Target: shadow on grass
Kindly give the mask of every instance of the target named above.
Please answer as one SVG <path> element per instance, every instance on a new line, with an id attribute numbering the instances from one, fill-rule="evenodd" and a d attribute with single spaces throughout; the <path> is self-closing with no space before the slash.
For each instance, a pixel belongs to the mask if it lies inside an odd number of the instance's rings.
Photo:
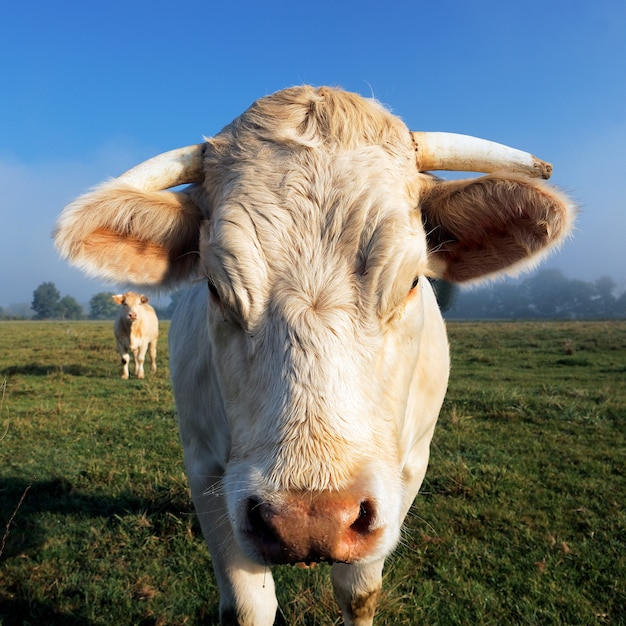
<path id="1" fill-rule="evenodd" d="M 34 363 L 17 366 L 10 366 L 0 370 L 0 376 L 14 376 L 18 375 L 31 376 L 40 376 L 44 377 L 53 374 L 57 374 L 61 373 L 73 376 L 94 376 L 95 374 L 92 370 L 81 365 L 73 364 L 66 365 Z"/>
<path id="2" fill-rule="evenodd" d="M 33 551 L 43 544 L 46 538 L 37 523 L 38 516 L 43 513 L 54 513 L 71 516 L 75 515 L 110 518 L 116 515 L 170 513 L 176 516 L 190 512 L 191 502 L 171 500 L 171 493 L 164 490 L 163 494 L 149 499 L 141 498 L 129 493 L 123 493 L 115 497 L 104 495 L 84 494 L 75 489 L 71 483 L 64 478 L 60 477 L 49 480 L 29 482 L 23 478 L 0 478 L 0 546 L 4 548 L 0 557 L 4 559 Z M 9 529 L 2 530 L 10 521 Z"/>
<path id="3" fill-rule="evenodd" d="M 92 622 L 84 618 L 72 616 L 62 612 L 56 611 L 52 605 L 26 601 L 6 601 L 0 595 L 0 623 L 4 626 L 23 626 L 32 624 L 33 626 L 41 624 L 47 626 L 91 626 Z"/>
<path id="4" fill-rule="evenodd" d="M 48 539 L 46 532 L 40 524 L 41 514 L 52 513 L 68 517 L 75 516 L 98 518 L 111 518 L 135 514 L 160 515 L 167 513 L 179 517 L 190 513 L 191 503 L 178 499 L 165 489 L 151 498 L 141 498 L 129 493 L 124 493 L 117 496 L 85 494 L 76 489 L 64 477 L 30 482 L 22 477 L 0 478 L 0 625 L 7 626 L 30 624 L 89 626 L 91 622 L 83 617 L 60 612 L 52 599 L 47 604 L 29 598 L 28 580 L 13 579 L 10 583 L 6 577 L 3 583 L 2 568 L 6 561 L 26 557 L 36 558 Z M 216 619 L 216 615 L 211 615 L 210 620 Z M 154 623 L 147 620 L 145 624 Z"/>

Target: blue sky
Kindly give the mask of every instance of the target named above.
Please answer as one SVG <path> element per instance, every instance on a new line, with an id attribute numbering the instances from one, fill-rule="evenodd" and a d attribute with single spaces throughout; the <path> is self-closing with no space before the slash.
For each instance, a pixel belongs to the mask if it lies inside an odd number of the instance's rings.
<path id="1" fill-rule="evenodd" d="M 62 294 L 71 294 L 84 304 L 94 293 L 111 287 L 86 278 L 58 258 L 49 235 L 62 207 L 89 187 L 160 151 L 196 142 L 217 132 L 260 96 L 294 84 L 334 85 L 380 99 L 414 130 L 442 130 L 476 135 L 526 150 L 554 164 L 553 182 L 571 194 L 582 208 L 575 237 L 543 266 L 560 268 L 568 277 L 592 280 L 608 274 L 626 291 L 626 186 L 626 2 L 618 0 L 435 1 L 354 1 L 338 0 L 258 2 L 246 1 L 118 1 L 5 2 L 0 22 L 0 305 L 31 301 L 34 289 L 43 281 L 53 281 Z"/>

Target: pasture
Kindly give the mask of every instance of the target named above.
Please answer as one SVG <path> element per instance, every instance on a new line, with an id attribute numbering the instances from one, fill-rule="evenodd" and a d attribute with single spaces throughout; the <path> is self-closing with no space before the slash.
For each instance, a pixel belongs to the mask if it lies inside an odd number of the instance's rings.
<path id="1" fill-rule="evenodd" d="M 449 323 L 452 352 L 451 384 L 434 439 L 429 471 L 406 525 L 402 543 L 387 562 L 377 625 L 626 624 L 626 322 Z M 218 592 L 212 576 L 208 553 L 195 520 L 184 473 L 167 362 L 167 323 L 161 323 L 157 374 L 122 382 L 111 322 L 0 322 L 0 625 L 211 624 L 217 621 Z M 280 607 L 279 622 L 291 625 L 340 624 L 325 565 L 310 569 L 274 568 Z"/>

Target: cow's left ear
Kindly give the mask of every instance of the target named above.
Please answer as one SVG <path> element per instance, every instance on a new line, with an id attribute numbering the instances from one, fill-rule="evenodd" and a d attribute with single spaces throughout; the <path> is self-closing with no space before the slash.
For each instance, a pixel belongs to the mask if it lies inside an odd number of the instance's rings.
<path id="1" fill-rule="evenodd" d="M 195 276 L 199 263 L 199 240 L 203 214 L 188 192 L 143 191 L 117 180 L 112 180 L 79 198 L 65 208 L 58 220 L 53 236 L 60 254 L 92 276 L 139 286 L 158 286 L 169 287 Z"/>
<path id="2" fill-rule="evenodd" d="M 565 195 L 544 182 L 522 176 L 505 174 L 494 174 L 473 179 L 435 183 L 422 200 L 421 207 L 427 238 L 431 270 L 439 277 L 452 282 L 466 282 L 505 273 L 514 274 L 534 264 L 551 249 L 559 245 L 571 231 L 575 215 L 575 206 Z"/>

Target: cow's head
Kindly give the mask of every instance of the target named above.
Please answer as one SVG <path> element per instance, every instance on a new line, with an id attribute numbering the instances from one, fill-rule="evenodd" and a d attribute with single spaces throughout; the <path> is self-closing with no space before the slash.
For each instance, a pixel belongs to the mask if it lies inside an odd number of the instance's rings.
<path id="1" fill-rule="evenodd" d="M 460 283 L 524 269 L 561 241 L 570 232 L 574 209 L 563 195 L 539 179 L 549 177 L 550 166 L 523 152 L 466 136 L 413 132 L 376 102 L 339 91 L 298 87 L 259 100 L 217 136 L 200 145 L 160 155 L 74 201 L 60 216 L 55 235 L 59 252 L 92 275 L 142 285 L 169 287 L 188 280 L 205 280 L 208 345 L 196 346 L 209 354 L 213 393 L 208 411 L 226 434 L 212 452 L 224 473 L 229 513 L 238 541 L 252 558 L 264 562 L 291 562 L 323 559 L 352 562 L 380 559 L 395 546 L 403 517 L 423 479 L 433 429 L 447 384 L 448 360 L 445 333 L 427 276 Z M 427 170 L 487 171 L 484 177 L 448 182 L 432 177 Z M 183 191 L 166 191 L 182 183 L 194 183 Z"/>
<path id="2" fill-rule="evenodd" d="M 143 305 L 149 302 L 148 296 L 142 295 L 132 292 L 127 292 L 123 294 L 116 294 L 112 296 L 112 300 L 123 307 L 119 313 L 119 317 L 126 319 L 131 322 L 136 321 L 141 314 L 141 312 Z"/>

